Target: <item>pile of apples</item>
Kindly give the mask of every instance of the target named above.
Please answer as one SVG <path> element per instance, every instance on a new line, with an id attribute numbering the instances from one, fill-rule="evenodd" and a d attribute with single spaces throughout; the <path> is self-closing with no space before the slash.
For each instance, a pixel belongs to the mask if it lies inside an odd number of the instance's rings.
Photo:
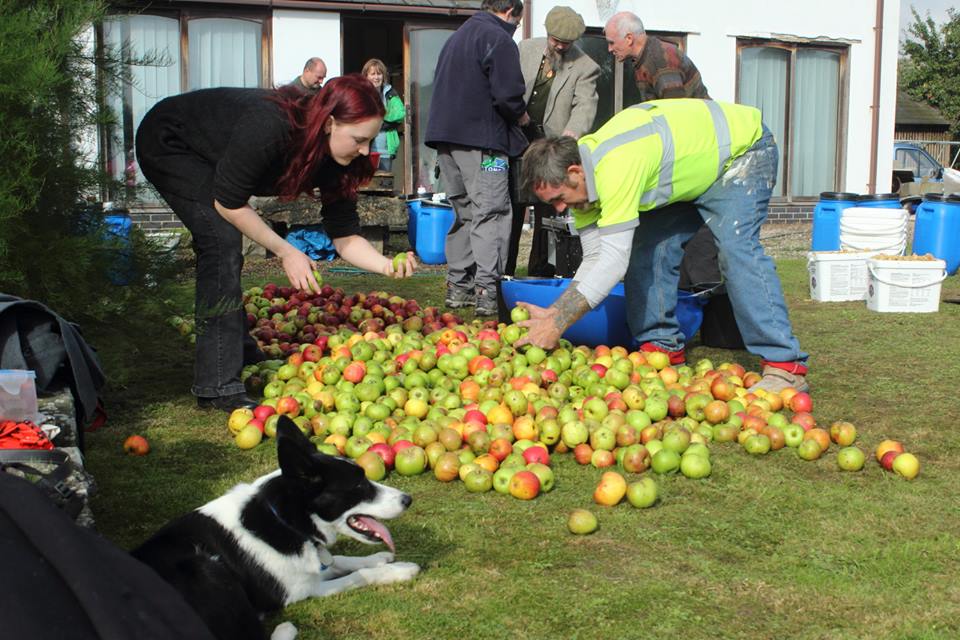
<path id="1" fill-rule="evenodd" d="M 347 336 L 354 333 L 382 332 L 388 327 L 397 325 L 405 332 L 410 331 L 428 333 L 460 324 L 462 319 L 455 313 L 441 311 L 436 307 L 421 308 L 416 300 L 403 298 L 383 291 L 347 294 L 340 288 L 323 285 L 319 292 L 305 291 L 268 282 L 264 287 L 253 287 L 244 291 L 243 304 L 248 329 L 265 355 L 273 359 L 285 358 L 301 350 L 303 345 L 315 344 L 325 350 L 329 335 L 346 332 Z M 192 342 L 196 340 L 193 320 L 180 316 L 172 316 L 169 323 Z M 315 271 L 318 281 L 323 281 Z"/>
<path id="2" fill-rule="evenodd" d="M 837 465 L 848 472 L 863 469 L 864 453 L 855 445 L 856 427 L 842 420 L 822 429 L 816 423 L 811 395 L 789 388 L 777 393 L 749 389 L 761 376 L 730 361 L 716 366 L 707 358 L 691 366 L 671 366 L 665 353 L 629 352 L 623 348 L 574 346 L 565 340 L 550 353 L 536 346 L 514 347 L 525 330 L 515 323 L 525 320 L 525 309 L 513 309 L 510 324 L 476 320 L 469 324 L 416 324 L 367 325 L 364 333 L 343 329 L 326 337 L 324 345 L 305 340 L 282 361 L 258 372 L 264 377 L 263 400 L 256 409 L 234 411 L 227 423 L 240 448 L 252 448 L 275 433 L 279 415 L 289 416 L 325 453 L 353 458 L 372 480 L 381 480 L 391 472 L 407 477 L 430 472 L 439 482 L 461 481 L 468 492 L 498 491 L 527 501 L 555 487 L 551 458 L 565 454 L 605 472 L 594 494 L 595 503 L 609 507 L 624 500 L 641 509 L 657 502 L 656 482 L 647 476 L 629 484 L 622 474 L 681 474 L 692 479 L 707 478 L 712 472 L 709 444 L 736 442 L 749 454 L 758 456 L 786 448 L 805 460 L 815 460 L 837 444 Z M 897 471 L 896 460 L 905 455 L 898 474 L 912 479 L 907 453 L 890 459 L 890 469 Z M 369 298 L 355 300 L 365 310 Z"/>

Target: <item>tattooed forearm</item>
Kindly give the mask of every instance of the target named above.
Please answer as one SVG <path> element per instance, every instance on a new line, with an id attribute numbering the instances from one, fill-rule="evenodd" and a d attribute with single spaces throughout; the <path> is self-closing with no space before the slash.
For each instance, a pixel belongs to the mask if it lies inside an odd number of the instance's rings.
<path id="1" fill-rule="evenodd" d="M 577 282 L 573 281 L 559 298 L 555 302 L 553 306 L 556 310 L 556 314 L 553 319 L 555 326 L 561 333 L 573 324 L 581 317 L 590 310 L 590 306 L 586 298 L 577 291 Z"/>

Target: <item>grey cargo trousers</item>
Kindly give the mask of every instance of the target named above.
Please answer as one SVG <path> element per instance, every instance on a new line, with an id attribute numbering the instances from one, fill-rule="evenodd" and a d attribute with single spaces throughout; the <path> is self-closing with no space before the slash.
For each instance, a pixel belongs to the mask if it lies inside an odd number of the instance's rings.
<path id="1" fill-rule="evenodd" d="M 457 216 L 446 238 L 445 251 L 448 266 L 447 285 L 456 289 L 494 291 L 503 274 L 508 252 L 512 213 L 508 184 L 509 162 L 506 154 L 456 145 L 437 145 L 441 184 Z"/>

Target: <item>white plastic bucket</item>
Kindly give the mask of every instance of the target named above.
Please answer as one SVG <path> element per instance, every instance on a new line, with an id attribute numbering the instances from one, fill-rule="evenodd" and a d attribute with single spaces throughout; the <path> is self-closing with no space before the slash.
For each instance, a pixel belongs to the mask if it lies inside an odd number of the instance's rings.
<path id="1" fill-rule="evenodd" d="M 906 247 L 908 219 L 909 215 L 906 209 L 894 209 L 867 207 L 850 207 L 842 211 L 840 222 L 840 240 L 841 250 L 855 252 L 879 252 L 895 255 L 903 255 Z"/>
<path id="2" fill-rule="evenodd" d="M 873 311 L 884 312 L 903 312 L 926 313 L 939 311 L 941 283 L 947 276 L 945 260 L 924 261 L 920 260 L 885 260 L 869 259 L 867 263 L 868 275 L 867 308 Z"/>
<path id="3" fill-rule="evenodd" d="M 874 256 L 877 252 L 808 252 L 808 268 L 811 299 L 822 302 L 863 300 L 866 298 L 868 279 L 867 260 Z"/>

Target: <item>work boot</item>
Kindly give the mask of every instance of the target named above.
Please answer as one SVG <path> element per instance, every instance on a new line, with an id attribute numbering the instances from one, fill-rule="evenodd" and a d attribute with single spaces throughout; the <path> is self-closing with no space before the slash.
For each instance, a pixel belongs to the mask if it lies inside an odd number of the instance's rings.
<path id="1" fill-rule="evenodd" d="M 476 300 L 471 290 L 454 287 L 448 284 L 445 302 L 445 307 L 456 309 L 474 305 Z"/>
<path id="2" fill-rule="evenodd" d="M 475 316 L 493 316 L 498 315 L 498 305 L 495 290 L 488 290 L 478 289 L 476 296 L 476 303 Z"/>
<path id="3" fill-rule="evenodd" d="M 790 387 L 794 388 L 799 392 L 805 392 L 809 391 L 809 385 L 806 380 L 805 375 L 793 373 L 768 365 L 764 367 L 761 380 L 747 389 L 753 391 L 759 389 L 763 389 L 769 392 L 778 393 L 784 389 Z"/>

